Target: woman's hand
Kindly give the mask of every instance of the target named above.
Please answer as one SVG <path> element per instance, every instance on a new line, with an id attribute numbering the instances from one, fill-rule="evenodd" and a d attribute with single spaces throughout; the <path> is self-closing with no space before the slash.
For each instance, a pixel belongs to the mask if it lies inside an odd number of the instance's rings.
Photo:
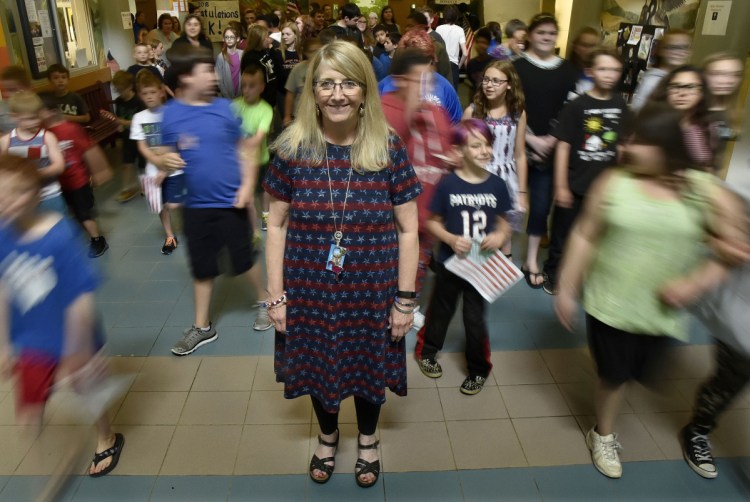
<path id="1" fill-rule="evenodd" d="M 389 318 L 389 323 L 391 331 L 391 340 L 394 342 L 398 342 L 406 335 L 413 325 L 413 313 L 405 314 L 397 310 L 394 303 Z"/>
<path id="2" fill-rule="evenodd" d="M 268 314 L 273 324 L 275 330 L 279 333 L 286 333 L 286 303 L 275 307 L 268 308 Z"/>

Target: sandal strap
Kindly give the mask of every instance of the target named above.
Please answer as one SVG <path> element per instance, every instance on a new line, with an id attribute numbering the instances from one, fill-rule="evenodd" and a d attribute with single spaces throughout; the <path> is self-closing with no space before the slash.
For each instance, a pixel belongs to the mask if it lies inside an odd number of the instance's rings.
<path id="1" fill-rule="evenodd" d="M 366 461 L 360 458 L 358 458 L 355 464 L 355 475 L 360 476 L 366 474 L 373 474 L 377 477 L 380 472 L 380 460 L 376 460 L 372 462 Z"/>
<path id="2" fill-rule="evenodd" d="M 372 449 L 376 449 L 379 445 L 379 440 L 376 440 L 375 442 L 369 445 L 364 445 L 361 443 L 358 444 L 359 449 L 365 450 Z"/>
<path id="3" fill-rule="evenodd" d="M 335 468 L 335 464 L 333 465 L 326 464 L 326 462 L 333 462 L 335 461 L 334 457 L 327 457 L 322 459 L 313 454 L 310 464 L 310 470 L 320 470 L 328 475 L 332 474 Z"/>
<path id="4" fill-rule="evenodd" d="M 321 445 L 332 448 L 337 448 L 338 444 L 338 436 L 335 442 L 330 442 L 322 439 L 321 435 L 318 435 L 318 443 Z"/>

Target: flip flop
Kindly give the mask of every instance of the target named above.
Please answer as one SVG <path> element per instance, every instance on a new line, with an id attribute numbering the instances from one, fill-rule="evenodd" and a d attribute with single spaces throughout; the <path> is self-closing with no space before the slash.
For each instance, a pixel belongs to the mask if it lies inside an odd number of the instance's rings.
<path id="1" fill-rule="evenodd" d="M 95 466 L 108 457 L 112 457 L 112 460 L 109 466 L 100 472 L 89 474 L 90 477 L 102 477 L 114 470 L 118 463 L 124 444 L 124 436 L 119 433 L 115 433 L 115 442 L 113 446 L 102 452 L 95 454 L 92 461 Z"/>
<path id="2" fill-rule="evenodd" d="M 529 287 L 533 289 L 540 289 L 543 287 L 544 281 L 538 284 L 534 284 L 531 279 L 532 276 L 537 277 L 543 277 L 543 273 L 539 272 L 535 273 L 531 272 L 525 265 L 520 268 L 524 275 L 525 280 Z"/>

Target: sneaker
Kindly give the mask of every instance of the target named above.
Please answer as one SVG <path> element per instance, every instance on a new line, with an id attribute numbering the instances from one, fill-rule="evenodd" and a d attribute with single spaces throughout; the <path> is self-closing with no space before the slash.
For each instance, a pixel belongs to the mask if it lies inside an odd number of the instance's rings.
<path id="1" fill-rule="evenodd" d="M 253 323 L 253 329 L 256 331 L 264 331 L 270 329 L 273 325 L 269 317 L 267 309 L 264 305 L 264 302 L 258 302 L 258 313 Z"/>
<path id="2" fill-rule="evenodd" d="M 413 322 L 413 327 L 417 332 L 424 326 L 425 322 L 425 315 L 420 312 L 420 307 L 418 306 L 414 308 L 413 315 L 414 313 Z"/>
<path id="3" fill-rule="evenodd" d="M 551 278 L 549 274 L 545 273 L 543 275 L 544 280 L 543 281 L 543 288 L 544 292 L 550 295 L 556 295 L 557 293 L 556 285 Z"/>
<path id="4" fill-rule="evenodd" d="M 481 391 L 486 380 L 486 377 L 476 376 L 470 376 L 465 379 L 460 388 L 460 391 L 464 394 L 469 395 L 473 395 L 477 394 Z"/>
<path id="5" fill-rule="evenodd" d="M 90 239 L 90 243 L 88 255 L 91 259 L 92 258 L 98 257 L 104 254 L 109 247 L 108 244 L 103 236 L 98 237 Z"/>
<path id="6" fill-rule="evenodd" d="M 702 477 L 712 479 L 717 477 L 718 471 L 713 459 L 711 452 L 711 446 L 707 435 L 698 433 L 691 425 L 687 425 L 681 431 L 680 436 L 684 458 L 693 471 Z"/>
<path id="7" fill-rule="evenodd" d="M 171 350 L 172 353 L 179 356 L 184 356 L 190 354 L 201 346 L 214 341 L 218 338 L 214 325 L 211 322 L 207 331 L 196 327 L 194 325 L 184 331 L 182 339 L 175 343 Z"/>
<path id="8" fill-rule="evenodd" d="M 442 376 L 442 368 L 440 364 L 433 358 L 424 358 L 422 359 L 418 359 L 418 365 L 422 373 L 426 376 L 430 378 L 438 378 Z"/>
<path id="9" fill-rule="evenodd" d="M 622 467 L 619 459 L 618 450 L 621 450 L 621 446 L 617 441 L 617 435 L 613 433 L 605 436 L 601 436 L 592 428 L 588 433 L 586 437 L 586 442 L 591 454 L 594 465 L 599 472 L 608 477 L 613 478 L 620 478 L 622 475 Z"/>
<path id="10" fill-rule="evenodd" d="M 176 237 L 174 236 L 167 237 L 164 244 L 161 249 L 161 253 L 164 255 L 171 255 L 178 245 L 178 241 Z"/>
<path id="11" fill-rule="evenodd" d="M 267 231 L 269 212 L 267 212 L 263 211 L 261 217 L 261 230 L 263 231 Z"/>
<path id="12" fill-rule="evenodd" d="M 132 189 L 126 189 L 121 191 L 116 197 L 117 202 L 124 203 L 129 201 L 133 199 L 139 192 L 138 190 L 130 188 Z"/>

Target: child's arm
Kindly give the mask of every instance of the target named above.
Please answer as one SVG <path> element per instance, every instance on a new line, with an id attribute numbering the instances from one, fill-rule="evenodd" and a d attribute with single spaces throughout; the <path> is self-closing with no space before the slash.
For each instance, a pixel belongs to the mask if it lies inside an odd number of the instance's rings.
<path id="1" fill-rule="evenodd" d="M 573 195 L 570 190 L 568 181 L 569 163 L 571 144 L 561 140 L 557 142 L 555 151 L 554 168 L 554 192 L 555 204 L 564 208 L 570 208 L 573 204 Z"/>
<path id="2" fill-rule="evenodd" d="M 65 168 L 65 160 L 62 151 L 60 150 L 56 136 L 47 130 L 44 135 L 44 142 L 48 152 L 48 156 L 50 163 L 49 165 L 39 170 L 40 175 L 44 178 L 55 178 L 62 174 Z"/>
<path id="3" fill-rule="evenodd" d="M 528 163 L 525 146 L 526 140 L 527 119 L 526 112 L 523 111 L 517 125 L 516 136 L 514 148 L 514 155 L 516 164 L 516 168 L 518 180 L 518 196 L 517 201 L 519 206 L 526 212 L 529 206 L 528 201 Z"/>
<path id="4" fill-rule="evenodd" d="M 452 248 L 453 252 L 459 256 L 464 256 L 471 248 L 471 241 L 463 236 L 450 233 L 445 228 L 442 217 L 433 213 L 429 218 L 426 224 L 427 229 L 437 238 Z"/>
<path id="5" fill-rule="evenodd" d="M 98 144 L 95 144 L 83 153 L 83 159 L 91 174 L 91 178 L 94 186 L 100 186 L 109 181 L 112 177 L 112 170 L 106 155 L 103 150 Z"/>
<path id="6" fill-rule="evenodd" d="M 73 303 L 65 309 L 63 351 L 62 356 L 56 377 L 59 380 L 67 376 L 73 375 L 87 363 L 95 353 L 96 349 L 94 343 L 95 307 L 94 292 L 82 293 Z"/>
<path id="7" fill-rule="evenodd" d="M 238 147 L 240 153 L 242 181 L 235 200 L 235 207 L 240 208 L 248 207 L 254 201 L 254 194 L 259 168 L 260 145 L 266 138 L 265 132 L 258 131 L 254 136 L 240 140 Z"/>
<path id="8" fill-rule="evenodd" d="M 604 231 L 605 223 L 603 217 L 603 210 L 607 188 L 613 175 L 611 171 L 605 171 L 594 183 L 590 189 L 583 210 L 570 235 L 563 256 L 557 295 L 555 299 L 555 311 L 558 318 L 565 328 L 572 332 L 577 312 L 577 304 L 583 279 L 595 255 L 600 235 Z"/>
<path id="9" fill-rule="evenodd" d="M 662 302 L 674 308 L 684 308 L 695 303 L 702 296 L 718 287 L 729 275 L 730 268 L 724 264 L 713 260 L 708 260 L 686 276 L 670 281 L 661 288 L 659 295 Z"/>
<path id="10" fill-rule="evenodd" d="M 8 152 L 9 145 L 10 139 L 10 134 L 6 134 L 0 137 L 0 153 L 5 154 Z"/>
<path id="11" fill-rule="evenodd" d="M 473 114 L 474 107 L 470 104 L 471 105 L 467 106 L 463 113 L 462 118 L 462 120 L 467 120 L 472 118 Z"/>
<path id="12" fill-rule="evenodd" d="M 511 235 L 510 223 L 502 216 L 498 215 L 495 222 L 495 230 L 484 237 L 479 248 L 484 251 L 493 251 L 499 249 Z"/>
<path id="13" fill-rule="evenodd" d="M 8 378 L 11 376 L 13 367 L 13 354 L 10 339 L 10 325 L 9 302 L 8 296 L 4 287 L 0 286 L 0 377 Z"/>
<path id="14" fill-rule="evenodd" d="M 72 122 L 84 125 L 90 123 L 90 113 L 79 115 L 63 115 L 64 118 L 69 121 Z"/>
<path id="15" fill-rule="evenodd" d="M 293 106 L 295 94 L 291 91 L 286 90 L 284 108 L 285 112 L 282 124 L 285 127 L 289 126 L 293 120 Z"/>

